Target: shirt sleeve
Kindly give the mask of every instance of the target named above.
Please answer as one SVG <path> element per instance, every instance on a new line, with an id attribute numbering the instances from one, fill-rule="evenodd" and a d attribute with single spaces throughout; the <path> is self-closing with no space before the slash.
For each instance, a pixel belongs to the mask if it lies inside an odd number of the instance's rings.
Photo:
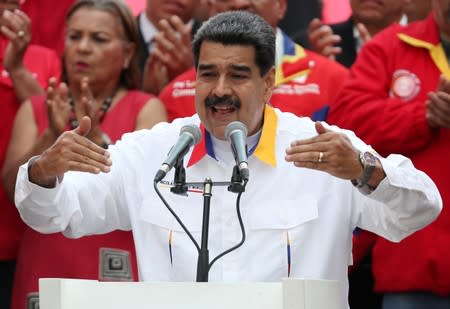
<path id="1" fill-rule="evenodd" d="M 380 183 L 374 192 L 368 195 L 362 194 L 357 188 L 353 187 L 353 217 L 354 227 L 358 227 L 377 234 L 391 241 L 397 242 L 429 224 L 436 219 L 442 209 L 442 200 L 439 192 L 436 186 L 429 176 L 423 172 L 415 168 L 410 159 L 398 154 L 394 154 L 385 158 L 378 156 L 383 167 L 386 176 Z M 359 147 L 364 150 L 361 146 L 364 143 L 358 139 Z"/>
<path id="2" fill-rule="evenodd" d="M 66 173 L 63 180 L 57 183 L 54 188 L 44 188 L 30 182 L 28 178 L 28 162 L 20 167 L 17 182 L 15 199 L 17 207 L 24 222 L 37 231 L 43 233 L 63 232 L 66 236 L 76 238 L 86 235 L 106 233 L 117 229 L 126 230 L 130 229 L 127 211 L 123 206 L 122 198 L 116 191 L 121 191 L 119 182 L 113 177 L 71 172 Z M 83 207 L 87 205 L 96 207 Z M 97 180 L 93 179 L 97 176 Z"/>
<path id="3" fill-rule="evenodd" d="M 109 173 L 92 174 L 81 172 L 66 172 L 61 182 L 58 182 L 54 188 L 44 188 L 30 182 L 28 178 L 28 162 L 20 167 L 17 180 L 15 202 L 22 218 L 30 227 L 42 233 L 63 232 L 66 236 L 75 238 L 87 235 L 108 233 L 114 230 L 131 230 L 131 223 L 128 206 L 135 201 L 129 197 L 134 196 L 139 200 L 138 194 L 129 188 L 137 188 L 134 175 L 138 174 L 135 169 L 142 160 L 142 151 L 140 151 L 139 144 L 147 144 L 140 139 L 145 137 L 146 130 L 142 130 L 133 134 L 125 134 L 121 141 L 114 145 L 110 146 L 109 150 L 113 164 Z"/>
<path id="4" fill-rule="evenodd" d="M 157 169 L 165 153 L 158 151 L 154 151 L 154 144 L 169 141 L 177 136 L 166 130 L 168 123 L 161 123 L 149 130 L 141 130 L 124 134 L 118 142 L 108 148 L 112 162 L 111 170 L 107 173 L 93 174 L 82 172 L 65 172 L 63 179 L 53 188 L 44 188 L 30 182 L 28 176 L 28 163 L 21 166 L 17 178 L 15 198 L 16 206 L 24 222 L 37 231 L 43 233 L 63 232 L 65 236 L 75 238 L 81 237 L 86 235 L 103 234 L 116 230 L 131 230 L 131 217 L 130 213 L 138 207 L 151 188 L 152 175 Z"/>

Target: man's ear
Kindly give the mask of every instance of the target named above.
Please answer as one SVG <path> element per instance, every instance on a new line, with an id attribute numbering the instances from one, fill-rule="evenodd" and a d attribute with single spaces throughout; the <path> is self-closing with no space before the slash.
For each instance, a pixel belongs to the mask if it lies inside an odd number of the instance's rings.
<path id="1" fill-rule="evenodd" d="M 267 103 L 268 103 L 272 95 L 273 90 L 275 86 L 275 67 L 272 67 L 264 76 L 265 89 L 264 94 L 264 102 Z"/>

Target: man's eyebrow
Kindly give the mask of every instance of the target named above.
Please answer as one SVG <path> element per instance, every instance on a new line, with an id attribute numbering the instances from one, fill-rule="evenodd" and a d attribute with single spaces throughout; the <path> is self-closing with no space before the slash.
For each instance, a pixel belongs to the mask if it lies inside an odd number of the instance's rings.
<path id="1" fill-rule="evenodd" d="M 199 64 L 198 66 L 198 70 L 210 70 L 216 67 L 215 65 L 211 64 Z"/>
<path id="2" fill-rule="evenodd" d="M 251 68 L 249 66 L 245 65 L 242 65 L 232 64 L 230 65 L 233 70 L 239 71 L 247 73 L 251 73 Z"/>

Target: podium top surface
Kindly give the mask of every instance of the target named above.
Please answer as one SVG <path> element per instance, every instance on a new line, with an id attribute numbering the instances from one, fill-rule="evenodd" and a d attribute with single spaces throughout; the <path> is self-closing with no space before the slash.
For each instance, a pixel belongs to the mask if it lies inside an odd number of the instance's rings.
<path id="1" fill-rule="evenodd" d="M 101 282 L 94 280 L 62 279 L 39 279 L 40 309 L 57 309 L 94 308 L 98 309 L 147 308 L 158 308 L 177 309 L 181 308 L 194 309 L 223 309 L 227 308 L 244 309 L 339 309 L 339 285 L 338 281 L 318 280 L 285 279 L 281 282 L 233 283 L 159 282 Z"/>

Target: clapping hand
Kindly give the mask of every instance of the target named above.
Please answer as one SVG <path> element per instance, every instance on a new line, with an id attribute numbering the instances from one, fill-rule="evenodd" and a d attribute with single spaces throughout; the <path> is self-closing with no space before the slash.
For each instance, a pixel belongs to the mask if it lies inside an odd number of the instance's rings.
<path id="1" fill-rule="evenodd" d="M 446 128 L 450 128 L 450 81 L 443 76 L 441 76 L 437 90 L 428 94 L 428 98 L 429 98 L 426 102 L 426 118 L 428 123 L 431 128 L 436 128 L 441 127 Z"/>
<path id="2" fill-rule="evenodd" d="M 330 26 L 323 24 L 319 19 L 315 18 L 310 22 L 308 29 L 308 38 L 310 43 L 313 50 L 334 61 L 338 54 L 342 53 L 342 49 L 334 45 L 338 44 L 341 40 L 341 36 L 334 34 Z"/>
<path id="3" fill-rule="evenodd" d="M 21 70 L 25 70 L 23 63 L 23 58 L 26 50 L 31 39 L 31 22 L 28 16 L 19 10 L 9 11 L 10 10 L 5 10 L 2 17 L 4 24 L 1 28 L 2 34 L 8 38 L 9 42 L 4 55 L 3 64 L 5 69 L 11 74 L 13 74 Z"/>
<path id="4" fill-rule="evenodd" d="M 107 111 L 105 111 L 101 108 L 104 102 L 96 102 L 91 91 L 89 84 L 89 77 L 83 77 L 80 82 L 80 89 L 81 94 L 79 99 L 80 101 L 78 106 L 74 106 L 75 115 L 76 119 L 80 119 L 86 116 L 91 120 L 91 124 L 89 133 L 85 136 L 98 145 L 102 145 L 106 142 L 103 137 L 105 134 L 102 130 L 100 126 L 101 121 Z M 73 104 L 76 105 L 75 101 Z"/>
<path id="5" fill-rule="evenodd" d="M 322 23 L 319 19 L 315 18 L 310 22 L 308 29 L 308 38 L 310 43 L 313 50 L 332 60 L 335 60 L 338 54 L 342 53 L 342 48 L 335 45 L 341 42 L 342 38 L 334 33 L 331 27 Z M 356 24 L 356 25 L 362 45 L 366 43 L 372 38 L 367 28 L 361 23 Z"/>
<path id="6" fill-rule="evenodd" d="M 154 38 L 154 44 L 151 53 L 146 62 L 144 74 L 143 90 L 158 95 L 162 88 L 166 85 L 173 79 L 193 66 L 193 60 L 191 38 L 192 24 L 184 24 L 178 16 L 172 16 L 169 20 L 162 19 L 159 24 L 161 30 Z"/>
<path id="7" fill-rule="evenodd" d="M 64 83 L 60 83 L 58 87 L 56 78 L 53 77 L 49 79 L 49 85 L 47 89 L 47 95 L 46 102 L 47 106 L 48 122 L 48 130 L 51 134 L 54 139 L 56 140 L 58 136 L 64 132 L 68 124 L 71 111 L 68 95 L 68 86 Z"/>

